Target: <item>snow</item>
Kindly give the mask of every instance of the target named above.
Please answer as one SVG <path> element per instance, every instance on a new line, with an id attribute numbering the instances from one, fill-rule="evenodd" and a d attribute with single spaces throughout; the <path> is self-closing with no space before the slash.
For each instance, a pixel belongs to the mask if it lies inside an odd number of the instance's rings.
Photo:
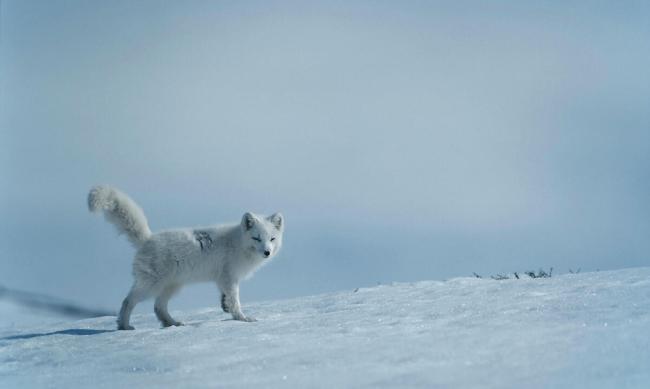
<path id="1" fill-rule="evenodd" d="M 495 280 L 470 278 L 395 284 L 279 301 L 244 304 L 244 311 L 260 320 L 254 323 L 235 322 L 215 308 L 191 312 L 172 312 L 186 326 L 161 329 L 152 313 L 133 316 L 134 331 L 116 331 L 113 316 L 23 329 L 7 328 L 0 330 L 0 388 L 49 387 L 263 387 L 329 387 L 570 388 L 643 388 L 650 380 L 650 267 L 615 271 L 564 275 L 546 279 Z"/>
<path id="2" fill-rule="evenodd" d="M 25 326 L 48 325 L 64 320 L 57 316 L 47 315 L 25 307 L 15 304 L 10 301 L 0 299 L 0 332 L 5 331 L 13 330 L 17 331 Z"/>

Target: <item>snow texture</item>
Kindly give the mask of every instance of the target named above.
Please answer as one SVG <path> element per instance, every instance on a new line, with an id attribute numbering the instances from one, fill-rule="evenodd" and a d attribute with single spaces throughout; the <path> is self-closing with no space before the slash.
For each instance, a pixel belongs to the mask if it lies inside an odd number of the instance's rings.
<path id="1" fill-rule="evenodd" d="M 11 327 L 0 331 L 0 388 L 63 387 L 67 388 L 166 387 L 305 387 L 542 388 L 647 388 L 650 381 L 650 267 L 616 271 L 564 275 L 548 279 L 503 280 L 460 278 L 442 282 L 402 283 L 288 300 L 247 304 L 245 310 L 260 321 L 252 324 L 229 320 L 227 315 L 214 308 L 189 313 L 177 312 L 173 315 L 187 324 L 182 327 L 160 328 L 153 314 L 133 316 L 134 331 L 115 331 L 115 317 L 105 317 L 20 330 Z"/>

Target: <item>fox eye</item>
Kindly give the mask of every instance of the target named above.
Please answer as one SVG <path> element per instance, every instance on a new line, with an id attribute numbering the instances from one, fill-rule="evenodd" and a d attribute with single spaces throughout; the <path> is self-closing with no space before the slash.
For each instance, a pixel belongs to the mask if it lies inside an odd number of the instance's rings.
<path id="1" fill-rule="evenodd" d="M 252 239 L 256 241 L 261 242 L 261 239 L 258 237 L 252 237 Z"/>
<path id="2" fill-rule="evenodd" d="M 273 237 L 269 240 L 272 242 L 277 238 Z"/>

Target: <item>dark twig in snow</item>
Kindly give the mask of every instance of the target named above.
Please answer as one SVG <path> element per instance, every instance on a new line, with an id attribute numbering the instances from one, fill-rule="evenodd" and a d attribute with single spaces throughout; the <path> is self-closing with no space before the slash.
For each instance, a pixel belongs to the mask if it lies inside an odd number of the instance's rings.
<path id="1" fill-rule="evenodd" d="M 527 271 L 523 273 L 525 274 L 532 278 L 551 278 L 552 274 L 553 268 L 551 267 L 548 273 L 542 269 L 540 268 L 536 274 L 534 271 Z"/>
<path id="2" fill-rule="evenodd" d="M 550 267 L 548 272 L 541 268 L 537 272 L 533 271 L 526 271 L 522 273 L 532 278 L 551 278 L 553 273 L 554 268 Z M 513 278 L 517 279 L 521 279 L 521 276 L 519 272 L 515 272 L 511 275 L 498 273 L 495 275 L 490 276 L 491 279 L 496 280 L 505 280 Z M 569 268 L 569 273 L 574 274 L 579 273 L 581 269 L 579 268 L 575 271 Z M 472 272 L 473 276 L 477 278 L 484 278 L 475 272 Z"/>

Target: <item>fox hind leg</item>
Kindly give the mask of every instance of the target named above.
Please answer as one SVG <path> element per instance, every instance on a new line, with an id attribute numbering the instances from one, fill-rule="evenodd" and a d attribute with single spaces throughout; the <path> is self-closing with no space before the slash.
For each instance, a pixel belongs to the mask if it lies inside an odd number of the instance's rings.
<path id="1" fill-rule="evenodd" d="M 144 300 L 149 297 L 149 293 L 147 289 L 134 285 L 127 296 L 123 301 L 119 314 L 117 321 L 118 330 L 132 330 L 135 328 L 129 324 L 131 314 L 136 305 L 140 302 Z"/>
<path id="2" fill-rule="evenodd" d="M 175 320 L 169 314 L 167 306 L 170 299 L 181 287 L 178 285 L 170 285 L 162 290 L 162 292 L 158 296 L 155 301 L 154 307 L 154 311 L 158 319 L 161 323 L 163 327 L 178 326 L 184 325 L 182 323 Z"/>

